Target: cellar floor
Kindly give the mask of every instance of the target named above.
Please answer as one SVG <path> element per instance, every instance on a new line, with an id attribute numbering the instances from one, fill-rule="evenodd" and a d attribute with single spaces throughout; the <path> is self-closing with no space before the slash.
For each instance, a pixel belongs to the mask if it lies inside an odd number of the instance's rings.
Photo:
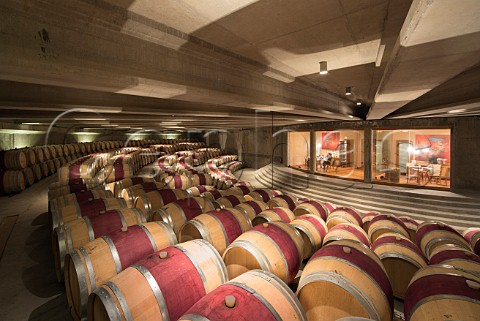
<path id="1" fill-rule="evenodd" d="M 47 320 L 51 321 L 72 320 L 69 312 L 63 284 L 59 284 L 55 278 L 50 236 L 50 232 L 47 226 L 47 195 L 48 185 L 55 179 L 51 177 L 35 184 L 20 194 L 8 197 L 0 197 L 0 253 L 3 251 L 0 261 L 0 320 Z M 246 169 L 241 172 L 237 172 L 241 180 L 248 181 L 258 187 L 263 187 L 255 178 L 255 171 L 251 169 Z M 398 312 L 403 310 L 402 303 L 397 301 L 395 305 Z"/>

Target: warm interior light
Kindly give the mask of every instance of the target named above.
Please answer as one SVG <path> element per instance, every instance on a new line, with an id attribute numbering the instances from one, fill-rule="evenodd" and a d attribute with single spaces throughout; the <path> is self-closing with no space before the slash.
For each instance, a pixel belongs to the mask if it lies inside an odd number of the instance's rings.
<path id="1" fill-rule="evenodd" d="M 347 116 L 350 118 L 354 118 L 354 116 L 350 115 Z"/>
<path id="2" fill-rule="evenodd" d="M 25 125 L 40 125 L 40 123 L 38 122 L 28 122 L 24 123 L 21 124 Z"/>
<path id="3" fill-rule="evenodd" d="M 320 64 L 320 74 L 323 75 L 328 73 L 327 62 L 328 61 L 321 61 Z"/>
<path id="4" fill-rule="evenodd" d="M 79 121 L 105 121 L 108 119 L 102 118 L 74 118 L 74 120 Z"/>
<path id="5" fill-rule="evenodd" d="M 456 110 L 451 110 L 447 112 L 451 114 L 464 112 L 467 110 L 465 109 L 454 109 Z"/>
<path id="6" fill-rule="evenodd" d="M 359 99 L 357 99 L 356 105 L 359 106 L 362 104 L 361 100 Z"/>
<path id="7" fill-rule="evenodd" d="M 351 87 L 346 87 L 346 92 L 345 93 L 347 96 L 352 94 L 352 90 Z"/>

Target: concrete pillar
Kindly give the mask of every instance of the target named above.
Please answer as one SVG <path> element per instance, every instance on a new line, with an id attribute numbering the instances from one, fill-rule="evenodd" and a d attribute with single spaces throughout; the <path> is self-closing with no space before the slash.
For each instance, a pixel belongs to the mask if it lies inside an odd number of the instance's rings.
<path id="1" fill-rule="evenodd" d="M 373 151 L 372 136 L 372 129 L 368 127 L 367 126 L 364 130 L 364 182 L 367 183 L 371 183 L 372 181 L 372 155 Z"/>
<path id="2" fill-rule="evenodd" d="M 316 132 L 314 129 L 310 129 L 310 146 L 309 144 L 310 152 L 309 172 L 309 173 L 313 174 L 315 172 L 316 168 Z"/>

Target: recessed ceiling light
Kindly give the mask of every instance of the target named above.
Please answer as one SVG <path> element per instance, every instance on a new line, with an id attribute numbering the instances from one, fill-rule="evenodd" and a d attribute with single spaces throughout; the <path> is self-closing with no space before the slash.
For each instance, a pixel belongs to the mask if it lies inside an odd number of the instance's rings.
<path id="1" fill-rule="evenodd" d="M 354 116 L 350 115 L 347 116 L 350 118 L 354 118 Z"/>
<path id="2" fill-rule="evenodd" d="M 307 120 L 301 119 L 296 119 L 296 121 L 300 122 L 304 122 Z"/>
<path id="3" fill-rule="evenodd" d="M 447 112 L 451 114 L 464 112 L 467 110 L 465 109 L 457 109 L 455 110 L 451 110 Z"/>
<path id="4" fill-rule="evenodd" d="M 345 95 L 347 95 L 348 96 L 352 94 L 352 87 L 346 87 Z"/>
<path id="5" fill-rule="evenodd" d="M 356 105 L 359 106 L 363 103 L 362 102 L 361 99 L 357 99 Z"/>

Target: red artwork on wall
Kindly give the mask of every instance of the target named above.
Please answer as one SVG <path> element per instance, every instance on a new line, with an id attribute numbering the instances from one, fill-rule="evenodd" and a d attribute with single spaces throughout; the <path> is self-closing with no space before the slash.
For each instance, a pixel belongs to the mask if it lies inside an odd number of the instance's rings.
<path id="1" fill-rule="evenodd" d="M 338 132 L 322 132 L 322 149 L 331 150 L 335 150 L 338 148 L 340 139 L 340 133 Z"/>
<path id="2" fill-rule="evenodd" d="M 447 159 L 447 162 L 450 162 L 450 135 L 416 135 L 415 143 L 416 153 L 416 158 L 417 160 L 433 162 L 432 160 L 438 158 Z"/>

